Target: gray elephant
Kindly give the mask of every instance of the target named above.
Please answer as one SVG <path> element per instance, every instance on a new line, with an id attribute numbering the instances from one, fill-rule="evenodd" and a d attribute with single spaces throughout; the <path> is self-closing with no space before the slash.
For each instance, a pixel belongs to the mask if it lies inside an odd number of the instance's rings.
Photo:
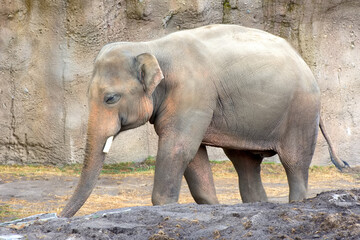
<path id="1" fill-rule="evenodd" d="M 153 205 L 173 203 L 178 201 L 182 175 L 186 178 L 192 195 L 197 203 L 214 204 L 218 203 L 209 162 L 205 146 L 222 147 L 238 172 L 240 193 L 243 202 L 267 201 L 267 197 L 262 184 L 260 174 L 260 164 L 264 158 L 278 154 L 286 172 L 290 191 L 289 201 L 305 199 L 308 182 L 308 170 L 314 151 L 319 125 L 323 128 L 320 118 L 320 92 L 316 81 L 309 67 L 285 40 L 262 31 L 233 25 L 212 25 L 190 30 L 186 30 L 174 33 L 154 41 L 133 43 L 123 42 L 108 44 L 100 52 L 96 58 L 93 75 L 89 90 L 89 113 L 86 152 L 81 178 L 73 195 L 61 213 L 63 217 L 72 217 L 84 203 L 92 191 L 101 170 L 106 153 L 113 138 L 123 131 L 141 126 L 149 121 L 153 124 L 159 137 L 152 200 Z M 330 151 L 334 163 L 340 168 L 344 168 L 346 164 Z M 325 138 L 330 140 L 324 130 Z"/>

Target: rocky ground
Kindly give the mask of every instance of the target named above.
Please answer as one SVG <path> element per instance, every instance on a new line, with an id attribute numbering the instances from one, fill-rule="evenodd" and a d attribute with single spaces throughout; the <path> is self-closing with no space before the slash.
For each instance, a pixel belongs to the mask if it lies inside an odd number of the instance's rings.
<path id="1" fill-rule="evenodd" d="M 340 172 L 333 167 L 311 167 L 309 173 L 309 184 L 308 199 L 302 202 L 287 204 L 288 192 L 286 174 L 280 164 L 262 164 L 262 178 L 270 203 L 241 204 L 237 184 L 237 176 L 230 162 L 212 163 L 212 167 L 218 197 L 221 205 L 210 206 L 194 204 L 185 181 L 181 190 L 179 204 L 152 207 L 150 202 L 153 177 L 153 163 L 119 166 L 106 166 L 91 196 L 75 217 L 70 219 L 55 218 L 55 213 L 59 213 L 71 195 L 79 177 L 80 165 L 64 168 L 33 166 L 0 166 L 1 177 L 0 182 L 0 240 L 21 239 L 179 239 L 360 239 L 360 168 L 356 167 L 346 172 Z M 43 212 L 54 213 L 36 215 Z"/>
<path id="2" fill-rule="evenodd" d="M 224 205 L 214 205 L 178 204 L 163 206 L 151 206 L 124 208 L 99 212 L 89 215 L 70 219 L 58 218 L 42 221 L 33 221 L 30 225 L 22 223 L 0 227 L 0 239 L 9 239 L 10 235 L 16 235 L 21 236 L 25 239 L 132 239 L 360 239 L 360 189 L 352 190 L 342 190 L 325 192 L 305 201 L 288 204 L 274 203 L 263 203 Z"/>

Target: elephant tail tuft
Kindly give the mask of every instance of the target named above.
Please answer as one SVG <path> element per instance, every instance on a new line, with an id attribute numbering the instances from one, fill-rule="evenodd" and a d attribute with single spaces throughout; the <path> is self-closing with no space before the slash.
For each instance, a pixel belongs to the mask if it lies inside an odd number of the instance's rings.
<path id="1" fill-rule="evenodd" d="M 330 158 L 332 162 L 336 167 L 337 168 L 341 171 L 343 171 L 344 168 L 350 168 L 350 166 L 346 161 L 342 160 L 340 160 L 343 164 L 344 165 L 340 165 L 338 162 L 340 161 L 338 161 L 338 157 L 334 157 L 333 153 L 330 147 L 329 146 L 329 150 Z"/>
<path id="2" fill-rule="evenodd" d="M 330 137 L 327 132 L 325 125 L 321 117 L 320 116 L 319 126 L 322 133 L 328 145 L 329 150 L 330 158 L 333 164 L 341 171 L 346 168 L 350 168 L 350 166 L 347 162 L 340 159 L 335 151 Z"/>

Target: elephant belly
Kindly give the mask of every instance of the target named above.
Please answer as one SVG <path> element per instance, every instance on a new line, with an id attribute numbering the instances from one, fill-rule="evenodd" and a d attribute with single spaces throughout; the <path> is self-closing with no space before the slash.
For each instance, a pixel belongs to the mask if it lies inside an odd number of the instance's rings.
<path id="1" fill-rule="evenodd" d="M 260 93 L 253 91 L 242 92 L 241 97 L 237 98 L 233 97 L 231 100 L 224 98 L 219 102 L 213 114 L 213 118 L 203 138 L 203 144 L 211 146 L 240 150 L 263 151 L 276 151 L 281 141 L 287 133 L 293 129 L 302 129 L 306 131 L 313 128 L 314 119 L 317 119 L 319 111 L 319 98 L 317 93 L 300 93 L 295 94 L 283 92 L 280 94 L 266 94 L 266 98 L 261 97 L 265 90 Z"/>
<path id="2" fill-rule="evenodd" d="M 271 137 L 272 134 L 263 137 L 255 136 L 255 134 L 249 134 L 248 136 L 241 134 L 238 132 L 231 132 L 224 130 L 217 129 L 212 127 L 209 127 L 204 137 L 202 142 L 204 145 L 224 148 L 231 149 L 242 150 L 261 151 L 259 152 L 267 151 L 271 151 L 275 150 L 276 144 L 275 137 Z"/>
<path id="3" fill-rule="evenodd" d="M 254 150 L 258 151 L 275 150 L 279 143 L 279 139 L 281 139 L 282 129 L 292 127 L 288 125 L 287 119 L 289 112 L 300 106 L 297 104 L 292 104 L 293 95 L 294 90 L 275 85 L 277 84 L 276 80 L 271 87 L 260 89 L 250 87 L 242 88 L 235 86 L 223 90 L 219 93 L 212 120 L 203 139 L 203 144 L 225 148 L 241 150 Z"/>
<path id="4" fill-rule="evenodd" d="M 290 106 L 289 98 L 286 94 L 280 95 L 270 94 L 265 98 L 259 95 L 264 93 L 258 93 L 251 91 L 241 93 L 242 97 L 227 99 L 225 97 L 219 100 L 216 108 L 213 114 L 213 118 L 209 126 L 203 139 L 203 143 L 207 145 L 240 150 L 275 150 L 280 133 L 280 128 L 286 124 L 285 120 Z"/>

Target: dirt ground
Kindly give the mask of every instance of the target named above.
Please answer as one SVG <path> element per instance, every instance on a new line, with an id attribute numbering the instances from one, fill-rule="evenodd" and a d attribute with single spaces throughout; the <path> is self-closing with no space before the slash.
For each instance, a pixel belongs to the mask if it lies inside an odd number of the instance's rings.
<path id="1" fill-rule="evenodd" d="M 280 164 L 262 164 L 262 178 L 270 203 L 241 204 L 235 171 L 229 162 L 212 164 L 217 193 L 221 205 L 211 206 L 201 206 L 194 204 L 188 189 L 185 181 L 183 181 L 179 204 L 162 207 L 150 207 L 153 173 L 152 169 L 144 171 L 121 172 L 117 174 L 102 174 L 92 195 L 76 216 L 70 220 L 56 219 L 45 221 L 37 221 L 29 226 L 22 224 L 3 225 L 0 229 L 0 235 L 19 234 L 30 239 L 129 239 L 165 239 L 239 239 L 239 236 L 251 239 L 271 238 L 276 239 L 306 239 L 317 238 L 356 239 L 360 238 L 360 169 L 355 167 L 351 173 L 341 173 L 333 167 L 314 167 L 310 169 L 308 198 L 313 198 L 299 203 L 286 204 L 288 196 L 287 178 Z M 20 167 L 1 166 L 0 171 L 0 223 L 40 213 L 59 213 L 71 195 L 78 179 L 78 171 L 61 170 L 54 168 Z M 107 213 L 90 214 L 105 210 L 111 211 Z M 323 193 L 315 197 L 319 193 L 331 190 L 340 190 L 332 192 Z"/>

